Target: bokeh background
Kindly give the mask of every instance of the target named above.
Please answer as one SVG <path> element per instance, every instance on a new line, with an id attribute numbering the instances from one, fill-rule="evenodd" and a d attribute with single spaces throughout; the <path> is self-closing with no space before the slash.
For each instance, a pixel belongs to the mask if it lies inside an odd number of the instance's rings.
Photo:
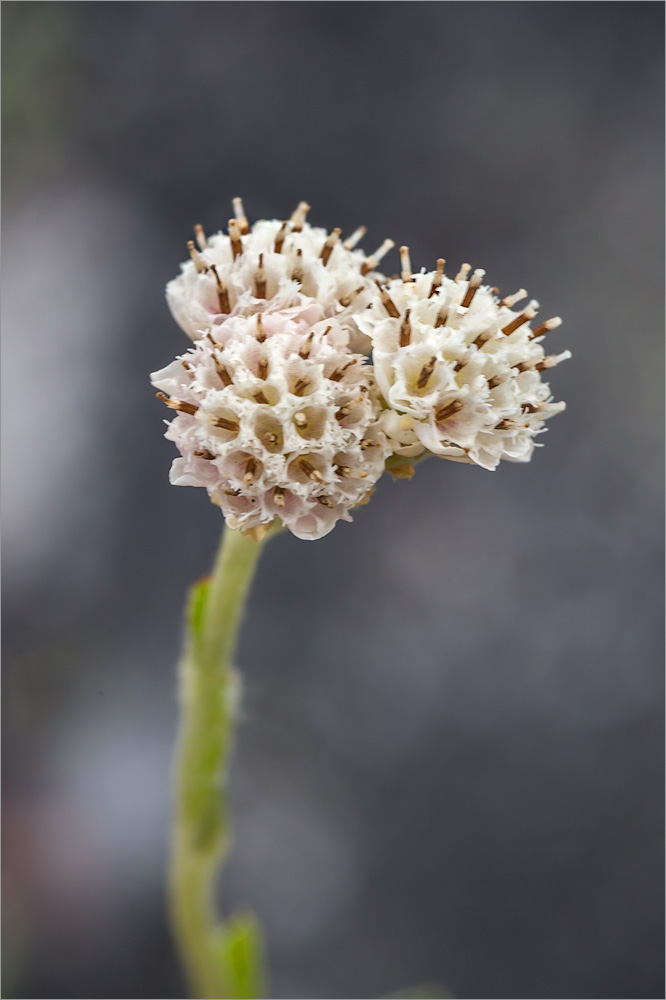
<path id="1" fill-rule="evenodd" d="M 186 586 L 209 569 L 221 524 L 202 492 L 167 485 L 173 446 L 162 438 L 164 413 L 147 379 L 187 345 L 164 303 L 163 286 L 177 271 L 195 221 L 211 232 L 227 223 L 232 195 L 242 194 L 250 217 L 287 217 L 301 197 L 311 202 L 314 225 L 369 228 L 368 251 L 388 236 L 410 245 L 415 266 L 470 261 L 507 293 L 522 285 L 565 324 L 549 343 L 575 355 L 550 378 L 555 395 L 568 401 L 529 466 L 507 464 L 495 473 L 443 461 L 426 463 L 411 483 L 383 482 L 370 505 L 317 544 L 280 536 L 265 553 L 238 656 L 247 689 L 234 767 L 235 854 L 220 886 L 224 908 L 249 904 L 265 924 L 275 998 L 371 998 L 425 982 L 441 983 L 457 998 L 663 998 L 662 354 L 663 326 L 663 5 L 656 3 L 198 3 L 3 3 L 4 218 L 3 374 L 4 616 L 4 997 L 176 998 L 184 992 L 165 922 L 163 891 L 181 608 Z"/>

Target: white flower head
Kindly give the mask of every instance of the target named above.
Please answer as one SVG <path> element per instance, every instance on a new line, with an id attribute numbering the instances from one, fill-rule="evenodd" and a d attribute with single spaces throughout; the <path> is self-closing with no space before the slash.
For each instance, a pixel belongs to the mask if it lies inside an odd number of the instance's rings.
<path id="1" fill-rule="evenodd" d="M 350 511 L 365 501 L 382 472 L 389 449 L 378 421 L 379 408 L 372 371 L 364 355 L 349 353 L 347 333 L 336 319 L 311 323 L 276 312 L 251 317 L 238 315 L 197 341 L 190 351 L 151 378 L 166 403 L 179 412 L 168 428 L 167 437 L 175 442 L 182 456 L 171 465 L 171 483 L 205 487 L 231 527 L 246 531 L 261 530 L 279 518 L 298 538 L 318 538 L 328 533 L 339 519 L 351 520 Z"/>
<path id="2" fill-rule="evenodd" d="M 377 285 L 377 293 L 368 309 L 357 318 L 360 329 L 372 340 L 372 355 L 377 385 L 387 406 L 381 422 L 395 453 L 406 458 L 427 452 L 493 470 L 503 458 L 515 462 L 528 462 L 535 446 L 534 437 L 544 430 L 544 420 L 565 408 L 564 402 L 554 403 L 549 388 L 540 374 L 571 355 L 568 351 L 547 358 L 542 343 L 543 336 L 560 325 L 559 316 L 531 327 L 539 303 L 532 301 L 519 312 L 513 308 L 527 293 L 523 290 L 499 300 L 496 290 L 483 285 L 484 272 L 464 264 L 454 280 L 445 276 L 443 259 L 434 272 L 412 275 L 407 248 L 402 247 L 403 276 Z"/>
<path id="3" fill-rule="evenodd" d="M 354 347 L 367 346 L 354 323 L 354 315 L 367 306 L 374 291 L 373 272 L 382 258 L 395 245 L 388 239 L 369 257 L 356 246 L 366 231 L 362 226 L 346 240 L 340 241 L 341 229 L 328 231 L 308 225 L 306 218 L 310 206 L 302 201 L 288 221 L 262 220 L 249 227 L 241 200 L 234 200 L 235 217 L 229 221 L 228 233 L 219 232 L 207 239 L 200 225 L 195 228 L 196 241 L 189 244 L 191 259 L 181 266 L 181 274 L 167 285 L 167 299 L 174 318 L 192 340 L 196 340 L 208 330 L 225 322 L 228 317 L 288 310 L 290 316 L 306 315 L 311 322 L 337 316 L 348 331 Z"/>

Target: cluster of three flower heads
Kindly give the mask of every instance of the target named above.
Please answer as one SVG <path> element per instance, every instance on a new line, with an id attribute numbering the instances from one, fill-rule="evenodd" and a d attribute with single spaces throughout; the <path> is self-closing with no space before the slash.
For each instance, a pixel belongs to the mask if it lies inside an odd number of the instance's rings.
<path id="1" fill-rule="evenodd" d="M 565 407 L 554 401 L 541 373 L 570 355 L 545 356 L 542 337 L 561 323 L 557 317 L 533 327 L 538 302 L 516 310 L 525 290 L 500 299 L 498 290 L 483 285 L 484 272 L 464 264 L 454 279 L 445 276 L 443 259 L 434 271 L 413 274 L 407 248 L 401 247 L 401 275 L 386 279 L 376 268 L 393 244 L 389 239 L 370 257 L 358 248 L 363 228 L 346 240 L 306 222 L 307 204 L 301 203 L 288 222 L 262 220 L 249 227 L 239 198 L 227 232 L 206 238 L 200 226 L 180 275 L 166 286 L 171 313 L 193 342 L 189 350 L 151 378 L 162 399 L 177 413 L 165 432 L 181 453 L 171 467 L 171 483 L 204 487 L 231 527 L 258 538 L 278 519 L 299 538 L 315 539 L 328 533 L 339 519 L 351 520 L 350 510 L 367 500 L 386 467 L 395 475 L 410 476 L 414 461 L 431 454 L 492 469 L 502 460 L 528 462 L 545 420 Z"/>

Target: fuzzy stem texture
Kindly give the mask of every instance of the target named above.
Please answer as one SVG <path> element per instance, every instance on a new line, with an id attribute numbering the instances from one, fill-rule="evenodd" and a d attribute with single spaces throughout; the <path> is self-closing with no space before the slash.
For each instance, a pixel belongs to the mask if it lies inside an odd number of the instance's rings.
<path id="1" fill-rule="evenodd" d="M 192 997 L 202 1000 L 218 1000 L 264 996 L 260 973 L 261 957 L 256 929 L 251 918 L 233 918 L 226 926 L 220 923 L 215 906 L 216 877 L 228 853 L 230 841 L 228 799 L 229 762 L 237 707 L 237 686 L 231 662 L 247 595 L 264 542 L 250 540 L 237 531 L 225 529 L 211 578 L 192 587 L 189 600 L 186 643 L 179 671 L 181 720 L 175 760 L 175 795 L 169 875 L 169 898 L 172 929 L 187 976 Z"/>

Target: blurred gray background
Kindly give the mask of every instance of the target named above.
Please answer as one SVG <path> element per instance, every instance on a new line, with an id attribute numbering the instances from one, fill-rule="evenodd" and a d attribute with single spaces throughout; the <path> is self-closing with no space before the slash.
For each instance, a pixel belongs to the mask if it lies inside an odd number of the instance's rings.
<path id="1" fill-rule="evenodd" d="M 184 993 L 164 918 L 163 882 L 181 609 L 186 586 L 208 570 L 222 523 L 202 491 L 168 486 L 173 455 L 148 376 L 187 346 L 164 304 L 163 285 L 177 272 L 193 222 L 213 231 L 227 222 L 232 195 L 242 194 L 250 217 L 284 217 L 305 197 L 314 225 L 369 228 L 368 252 L 388 236 L 410 245 L 415 266 L 471 261 L 506 293 L 523 285 L 566 324 L 548 338 L 551 351 L 571 348 L 575 357 L 552 374 L 551 386 L 569 409 L 553 421 L 532 463 L 487 471 L 433 459 L 409 483 L 386 481 L 356 519 L 315 544 L 279 536 L 265 553 L 238 656 L 247 689 L 234 769 L 236 852 L 220 886 L 223 906 L 251 905 L 265 925 L 276 998 L 371 998 L 424 982 L 440 982 L 458 998 L 663 998 L 662 456 L 663 304 L 663 5 L 658 3 L 234 3 L 3 3 L 4 263 L 4 997 L 176 998 Z"/>

